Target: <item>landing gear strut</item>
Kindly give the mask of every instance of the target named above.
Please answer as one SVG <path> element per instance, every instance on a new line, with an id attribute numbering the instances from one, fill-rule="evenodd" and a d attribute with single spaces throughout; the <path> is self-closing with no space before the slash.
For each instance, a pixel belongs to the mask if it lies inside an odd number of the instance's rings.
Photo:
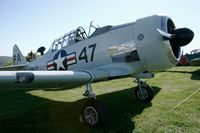
<path id="1" fill-rule="evenodd" d="M 139 85 L 136 87 L 135 94 L 136 98 L 140 101 L 148 102 L 152 102 L 150 101 L 152 100 L 154 96 L 154 92 L 151 86 L 150 86 L 144 81 L 140 79 L 136 79 L 135 82 Z"/>
<path id="2" fill-rule="evenodd" d="M 83 94 L 84 96 L 89 98 L 87 102 L 84 105 L 82 109 L 82 114 L 81 116 L 85 123 L 90 126 L 94 127 L 98 126 L 103 123 L 106 117 L 107 112 L 105 106 L 103 104 L 96 100 L 96 97 L 92 90 L 92 88 L 91 84 L 86 84 L 86 90 L 84 94 Z"/>
<path id="3" fill-rule="evenodd" d="M 89 83 L 90 84 L 86 84 L 86 89 L 84 94 L 82 94 L 86 97 L 87 97 L 91 98 L 96 99 L 96 97 L 94 93 L 93 92 L 91 84 Z"/>

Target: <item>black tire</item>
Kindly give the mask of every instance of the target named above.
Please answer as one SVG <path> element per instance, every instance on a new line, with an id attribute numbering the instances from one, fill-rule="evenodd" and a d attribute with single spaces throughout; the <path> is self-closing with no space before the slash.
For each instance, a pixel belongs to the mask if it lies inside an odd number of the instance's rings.
<path id="1" fill-rule="evenodd" d="M 84 121 L 84 123 L 91 127 L 96 127 L 102 125 L 105 121 L 107 117 L 107 111 L 104 105 L 102 104 L 98 101 L 94 99 L 89 99 L 84 105 L 82 109 L 82 117 Z"/>
<path id="2" fill-rule="evenodd" d="M 153 88 L 148 85 L 144 87 L 142 87 L 142 88 L 144 95 L 141 95 L 139 88 L 139 86 L 137 86 L 135 91 L 135 95 L 137 99 L 138 100 L 144 102 L 151 102 L 152 98 L 153 100 L 154 94 Z"/>

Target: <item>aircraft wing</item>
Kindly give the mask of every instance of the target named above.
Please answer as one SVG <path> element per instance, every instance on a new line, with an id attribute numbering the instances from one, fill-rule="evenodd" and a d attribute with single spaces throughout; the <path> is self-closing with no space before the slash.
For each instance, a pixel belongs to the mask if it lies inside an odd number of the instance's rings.
<path id="1" fill-rule="evenodd" d="M 95 73 L 99 75 L 97 75 L 87 70 L 78 70 L 74 71 L 0 71 L 0 84 L 1 88 L 52 88 L 67 89 L 84 85 L 88 83 L 93 82 L 106 78 L 109 78 L 100 70 Z"/>
<path id="2" fill-rule="evenodd" d="M 105 67 L 96 68 L 91 70 L 87 70 L 81 69 L 83 70 L 76 70 L 70 71 L 72 70 L 64 71 L 0 71 L 0 84 L 1 88 L 55 88 L 66 89 L 76 87 L 90 83 L 99 81 L 106 80 L 121 76 L 125 76 L 130 72 L 124 68 L 117 66 L 103 66 Z"/>
<path id="3" fill-rule="evenodd" d="M 23 65 L 14 65 L 10 66 L 0 67 L 0 71 L 6 71 L 19 70 L 23 70 L 25 68 L 26 64 L 21 64 Z"/>
<path id="4" fill-rule="evenodd" d="M 89 74 L 91 73 L 84 71 L 0 71 L 0 84 L 1 88 L 67 88 L 65 89 L 70 88 L 76 87 L 87 83 L 92 79 L 92 75 Z"/>

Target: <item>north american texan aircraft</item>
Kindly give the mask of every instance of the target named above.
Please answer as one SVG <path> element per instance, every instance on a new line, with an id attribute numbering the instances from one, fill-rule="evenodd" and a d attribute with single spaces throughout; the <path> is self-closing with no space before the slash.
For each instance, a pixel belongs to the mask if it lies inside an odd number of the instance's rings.
<path id="1" fill-rule="evenodd" d="M 86 89 L 83 95 L 89 98 L 88 102 L 83 107 L 81 115 L 85 123 L 91 126 L 95 126 L 103 122 L 106 115 L 105 106 L 96 100 L 95 94 L 92 89 L 92 83 L 102 81 L 125 77 L 129 76 L 135 78 L 138 85 L 135 91 L 135 95 L 138 100 L 147 102 L 151 102 L 154 96 L 154 90 L 146 82 L 141 79 L 146 78 L 150 78 L 154 77 L 153 72 L 171 68 L 177 65 L 181 51 L 181 47 L 189 44 L 192 40 L 194 35 L 193 31 L 187 28 L 176 28 L 171 18 L 167 16 L 152 15 L 152 16 L 146 17 L 139 19 L 134 22 L 113 26 L 109 25 L 97 28 L 90 23 L 89 31 L 88 35 L 82 27 L 78 27 L 77 29 L 72 31 L 57 39 L 53 42 L 49 50 L 44 55 L 42 50 L 42 57 L 27 63 L 16 44 L 13 49 L 13 60 L 14 66 L 12 66 L 1 68 L 0 77 L 0 84 L 1 88 L 52 88 L 67 89 L 85 85 Z M 90 35 L 91 28 L 95 28 L 94 32 Z"/>

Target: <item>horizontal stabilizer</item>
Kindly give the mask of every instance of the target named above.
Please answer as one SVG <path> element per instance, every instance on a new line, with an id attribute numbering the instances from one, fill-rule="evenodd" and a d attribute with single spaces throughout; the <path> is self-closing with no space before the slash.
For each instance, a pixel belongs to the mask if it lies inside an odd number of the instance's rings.
<path id="1" fill-rule="evenodd" d="M 19 70 L 23 70 L 26 66 L 26 64 L 21 64 L 23 65 L 14 65 L 10 66 L 0 67 L 0 71 L 10 71 Z"/>

